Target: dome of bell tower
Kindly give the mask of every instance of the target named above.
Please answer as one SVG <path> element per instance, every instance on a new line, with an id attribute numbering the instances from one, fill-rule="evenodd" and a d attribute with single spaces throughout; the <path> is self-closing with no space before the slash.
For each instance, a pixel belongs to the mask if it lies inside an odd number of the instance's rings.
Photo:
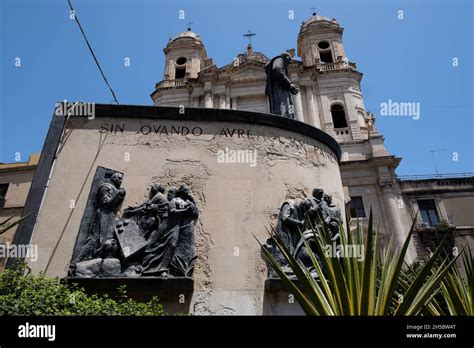
<path id="1" fill-rule="evenodd" d="M 189 28 L 184 32 L 169 40 L 167 45 L 164 49 L 165 59 L 164 80 L 172 80 L 188 78 L 197 78 L 198 74 L 204 67 L 207 56 L 205 48 L 199 36 Z"/>
<path id="2" fill-rule="evenodd" d="M 312 66 L 319 63 L 333 63 L 338 61 L 342 61 L 345 57 L 342 41 L 343 28 L 338 23 L 335 19 L 331 19 L 319 15 L 313 14 L 314 15 L 302 23 L 298 36 L 297 47 L 298 56 L 302 59 L 304 66 Z"/>

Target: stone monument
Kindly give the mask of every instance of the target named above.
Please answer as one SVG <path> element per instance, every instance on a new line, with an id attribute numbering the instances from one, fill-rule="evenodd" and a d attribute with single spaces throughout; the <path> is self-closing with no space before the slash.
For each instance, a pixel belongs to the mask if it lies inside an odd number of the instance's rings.
<path id="1" fill-rule="evenodd" d="M 60 277 L 96 292 L 109 293 L 125 284 L 129 295 L 139 298 L 158 297 L 168 313 L 190 312 L 199 315 L 224 314 L 291 314 L 295 309 L 281 307 L 287 300 L 275 300 L 270 290 L 266 289 L 267 267 L 255 238 L 265 241 L 267 226 L 280 223 L 280 230 L 300 259 L 307 260 L 307 252 L 298 239 L 298 228 L 307 229 L 306 213 L 316 219 L 313 210 L 325 204 L 331 209 L 344 206 L 344 195 L 339 168 L 341 149 L 333 138 L 319 129 L 294 120 L 276 115 L 238 110 L 186 107 L 183 114 L 180 108 L 170 107 L 95 104 L 95 118 L 53 116 L 37 172 L 29 194 L 25 213 L 32 217 L 19 227 L 17 237 L 38 246 L 38 260 L 28 264 L 34 273 L 44 272 L 47 277 Z M 316 190 L 310 199 L 305 196 L 316 184 L 324 188 L 324 192 Z M 328 213 L 324 218 L 330 225 L 335 220 Z M 324 197 L 324 193 L 332 194 L 332 201 Z M 280 213 L 275 208 L 285 201 Z"/>

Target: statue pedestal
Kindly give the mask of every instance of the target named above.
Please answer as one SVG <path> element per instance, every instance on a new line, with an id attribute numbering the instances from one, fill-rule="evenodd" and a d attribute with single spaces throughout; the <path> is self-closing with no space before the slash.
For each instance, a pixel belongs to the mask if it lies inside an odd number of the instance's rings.
<path id="1" fill-rule="evenodd" d="M 194 230 L 180 228 L 180 238 L 194 233 L 196 256 L 191 311 L 197 315 L 261 315 L 264 311 L 265 283 L 267 268 L 255 237 L 263 243 L 268 237 L 267 228 L 276 224 L 282 202 L 308 198 L 315 187 L 323 187 L 324 191 L 332 195 L 335 206 L 344 208 L 344 195 L 339 167 L 341 149 L 333 138 L 321 130 L 302 122 L 274 115 L 236 110 L 95 104 L 95 118 L 53 116 L 36 174 L 29 193 L 24 212 L 30 216 L 18 227 L 15 244 L 32 244 L 38 247 L 38 259 L 27 263 L 34 273 L 44 272 L 46 276 L 64 278 L 68 272 L 81 225 L 98 167 L 109 168 L 111 173 L 120 173 L 124 176 L 120 186 L 127 192 L 115 215 L 122 219 L 124 208 L 145 202 L 153 183 L 161 183 L 168 193 L 170 188 L 185 184 L 193 195 L 199 214 Z M 126 284 L 129 292 L 157 295 L 164 304 L 179 304 L 178 293 L 192 289 L 191 280 L 148 278 L 94 278 L 73 280 L 97 291 L 112 291 L 122 284 Z M 122 249 L 124 258 L 134 252 L 133 244 L 120 240 L 119 245 Z M 189 248 L 181 248 L 183 244 L 179 239 L 175 250 L 184 258 L 189 258 Z M 95 218 L 95 226 L 107 226 L 107 218 Z M 169 301 L 164 299 L 167 290 L 171 294 Z"/>
<path id="2" fill-rule="evenodd" d="M 265 281 L 265 289 L 263 311 L 263 315 L 305 315 L 304 311 L 301 308 L 293 295 L 284 281 L 279 278 L 267 278 Z M 296 279 L 294 282 L 297 287 L 301 289 L 300 282 Z"/>
<path id="3" fill-rule="evenodd" d="M 166 312 L 175 313 L 188 313 L 194 287 L 194 279 L 187 277 L 174 277 L 166 278 L 141 276 L 143 277 L 97 277 L 93 278 L 75 277 L 66 277 L 61 280 L 71 285 L 76 284 L 83 289 L 89 294 L 107 294 L 112 297 L 120 293 L 116 290 L 121 286 L 125 285 L 127 296 L 139 301 L 148 301 L 155 295 L 164 306 Z"/>
<path id="4" fill-rule="evenodd" d="M 269 278 L 265 280 L 265 291 L 272 292 L 284 291 L 288 292 L 290 290 L 287 286 L 284 281 L 283 281 L 279 278 Z M 300 282 L 297 280 L 293 281 L 297 287 L 300 288 Z"/>

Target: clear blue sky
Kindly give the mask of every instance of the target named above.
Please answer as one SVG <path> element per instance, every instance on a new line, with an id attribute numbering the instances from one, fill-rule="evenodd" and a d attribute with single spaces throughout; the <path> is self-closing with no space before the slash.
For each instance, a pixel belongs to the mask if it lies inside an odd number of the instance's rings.
<path id="1" fill-rule="evenodd" d="M 231 62 L 235 55 L 245 50 L 246 39 L 241 36 L 249 29 L 257 33 L 253 40 L 254 48 L 270 57 L 295 46 L 301 22 L 311 15 L 311 7 L 315 5 L 321 15 L 337 19 L 344 28 L 344 42 L 346 53 L 364 75 L 362 86 L 366 107 L 377 115 L 377 127 L 384 134 L 389 152 L 404 159 L 398 169 L 399 175 L 435 173 L 430 150 L 446 149 L 435 156 L 441 173 L 474 172 L 473 45 L 473 4 L 472 0 L 342 1 L 274 1 L 252 0 L 235 1 L 81 0 L 72 0 L 81 23 L 121 104 L 151 105 L 150 93 L 163 75 L 163 49 L 169 38 L 185 30 L 187 21 L 192 20 L 192 29 L 200 35 L 210 56 L 219 67 Z M 95 65 L 75 22 L 69 19 L 67 0 L 0 0 L 1 85 L 0 90 L 0 162 L 14 162 L 16 152 L 20 152 L 24 161 L 30 153 L 41 151 L 55 103 L 64 99 L 110 103 L 112 98 Z M 390 100 L 421 103 L 421 119 L 379 116 L 380 103 Z M 404 10 L 404 20 L 397 19 L 397 10 Z M 130 57 L 131 67 L 124 67 L 124 57 Z M 458 57 L 459 67 L 452 67 L 452 57 Z M 294 10 L 295 20 L 288 19 L 288 10 Z M 185 11 L 185 21 L 178 18 L 180 9 Z M 459 161 L 452 161 L 452 152 L 458 152 Z M 14 67 L 17 56 L 21 59 L 21 67 Z"/>

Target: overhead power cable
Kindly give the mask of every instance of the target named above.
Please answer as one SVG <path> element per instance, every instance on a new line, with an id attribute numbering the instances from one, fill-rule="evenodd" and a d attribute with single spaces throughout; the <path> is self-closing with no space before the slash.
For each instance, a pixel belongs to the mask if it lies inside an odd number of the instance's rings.
<path id="1" fill-rule="evenodd" d="M 68 3 L 72 14 L 73 14 L 75 22 L 76 22 L 85 40 L 89 50 L 101 74 L 103 79 L 108 87 L 113 97 L 114 101 L 118 104 L 119 104 L 115 94 L 106 77 L 91 46 L 79 21 L 77 14 L 71 3 L 71 0 L 68 0 Z"/>

